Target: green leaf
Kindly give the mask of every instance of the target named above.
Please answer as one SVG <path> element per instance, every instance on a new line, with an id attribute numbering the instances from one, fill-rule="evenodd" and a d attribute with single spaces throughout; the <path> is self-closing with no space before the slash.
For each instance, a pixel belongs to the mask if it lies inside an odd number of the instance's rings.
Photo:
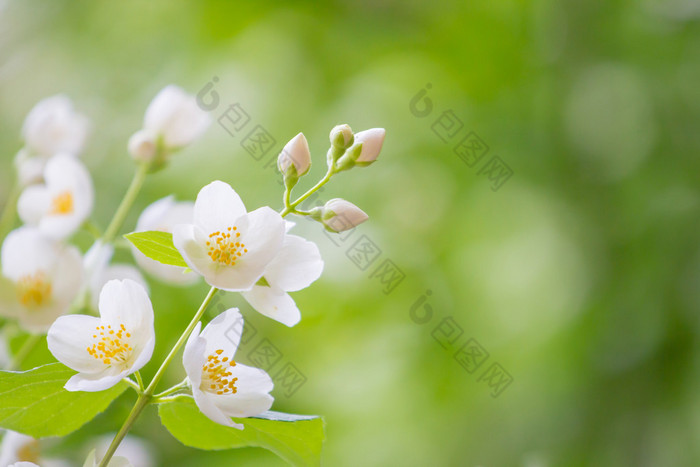
<path id="1" fill-rule="evenodd" d="M 182 267 L 188 266 L 174 245 L 171 233 L 156 231 L 148 231 L 144 232 L 136 232 L 125 235 L 124 237 L 146 256 L 157 261 L 164 264 Z"/>
<path id="2" fill-rule="evenodd" d="M 243 424 L 245 428 L 240 430 L 215 423 L 200 412 L 192 398 L 188 397 L 159 405 L 159 414 L 163 424 L 175 438 L 187 446 L 208 450 L 217 450 L 247 447 L 260 447 L 271 451 L 293 465 L 310 466 L 320 465 L 321 448 L 325 437 L 323 419 L 317 416 L 303 416 L 270 411 L 253 418 L 233 418 L 235 422 Z"/>
<path id="3" fill-rule="evenodd" d="M 0 427 L 26 434 L 36 438 L 51 436 L 64 436 L 76 430 L 107 408 L 128 386 L 123 381 L 108 390 L 97 392 L 69 392 L 62 387 L 76 372 L 59 363 L 52 363 L 24 372 L 14 372 L 0 371 Z"/>

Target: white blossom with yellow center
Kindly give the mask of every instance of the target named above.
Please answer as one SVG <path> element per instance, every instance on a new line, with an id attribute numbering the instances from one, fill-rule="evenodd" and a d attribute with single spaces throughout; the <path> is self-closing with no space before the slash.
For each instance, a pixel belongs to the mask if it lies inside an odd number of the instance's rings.
<path id="1" fill-rule="evenodd" d="M 227 426 L 243 429 L 243 425 L 233 421 L 231 417 L 243 418 L 258 415 L 270 409 L 274 399 L 269 393 L 274 386 L 270 376 L 263 370 L 238 363 L 234 359 L 243 328 L 243 319 L 238 309 L 232 308 L 222 313 L 209 323 L 200 334 L 201 322 L 197 324 L 185 347 L 183 355 L 183 364 L 190 382 L 195 402 L 202 413 L 215 422 Z"/>
<path id="2" fill-rule="evenodd" d="M 47 237 L 57 239 L 65 239 L 74 233 L 88 217 L 92 211 L 94 199 L 94 190 L 90 174 L 80 161 L 76 157 L 66 154 L 60 154 L 50 159 L 44 170 L 44 185 L 33 185 L 26 188 L 21 195 L 18 202 L 18 213 L 20 217 L 26 224 L 36 226 Z"/>
<path id="3" fill-rule="evenodd" d="M 193 223 L 176 225 L 173 231 L 173 242 L 190 268 L 203 276 L 209 285 L 228 291 L 240 291 L 249 290 L 262 276 L 267 266 L 277 254 L 282 246 L 285 233 L 285 223 L 281 216 L 269 207 L 263 207 L 248 213 L 238 194 L 227 183 L 216 181 L 204 187 L 199 193 L 195 202 Z"/>
<path id="4" fill-rule="evenodd" d="M 50 327 L 47 338 L 49 350 L 61 363 L 79 372 L 66 383 L 65 388 L 70 391 L 99 391 L 107 389 L 115 385 L 123 378 L 141 369 L 151 358 L 155 342 L 154 317 L 151 302 L 144 288 L 131 279 L 109 281 L 102 289 L 99 300 L 100 318 L 82 315 L 71 315 L 61 317 Z"/>
<path id="5" fill-rule="evenodd" d="M 83 275 L 82 259 L 79 251 L 74 247 L 62 245 L 46 238 L 35 228 L 25 226 L 11 232 L 4 241 L 2 247 L 2 278 L 0 282 L 0 315 L 17 319 L 22 327 L 33 332 L 45 332 L 56 318 L 68 311 L 72 302 L 79 292 L 82 285 Z"/>

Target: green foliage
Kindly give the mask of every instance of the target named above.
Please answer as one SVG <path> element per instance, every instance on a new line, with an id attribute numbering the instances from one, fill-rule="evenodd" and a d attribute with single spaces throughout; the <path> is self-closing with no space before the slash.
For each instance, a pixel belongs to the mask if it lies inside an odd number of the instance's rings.
<path id="1" fill-rule="evenodd" d="M 67 392 L 63 387 L 66 382 L 75 372 L 59 363 L 52 363 L 24 372 L 12 372 L 0 371 L 0 427 L 27 434 L 36 438 L 52 436 L 64 436 L 76 430 L 103 411 L 128 387 L 122 382 L 107 390 L 99 392 Z"/>
<path id="2" fill-rule="evenodd" d="M 269 411 L 255 418 L 233 419 L 238 423 L 242 423 L 246 428 L 240 430 L 215 423 L 201 413 L 191 398 L 180 398 L 176 401 L 159 405 L 159 414 L 162 422 L 172 435 L 187 446 L 208 450 L 217 450 L 247 447 L 260 447 L 271 451 L 292 464 L 305 466 L 320 465 L 320 457 L 322 445 L 325 438 L 323 420 L 316 416 L 303 416 Z"/>
<path id="3" fill-rule="evenodd" d="M 187 267 L 187 265 L 179 252 L 174 246 L 171 233 L 156 231 L 149 231 L 145 232 L 135 232 L 123 236 L 128 240 L 140 251 L 148 257 L 164 264 L 183 267 Z"/>

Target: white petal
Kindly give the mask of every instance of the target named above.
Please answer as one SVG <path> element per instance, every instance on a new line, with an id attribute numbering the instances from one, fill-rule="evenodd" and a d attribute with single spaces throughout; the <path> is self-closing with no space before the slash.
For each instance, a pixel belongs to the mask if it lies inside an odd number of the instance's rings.
<path id="1" fill-rule="evenodd" d="M 108 389 L 119 383 L 129 373 L 125 371 L 118 374 L 109 374 L 107 373 L 98 375 L 78 373 L 69 379 L 63 387 L 68 391 L 77 391 L 96 392 Z"/>
<path id="2" fill-rule="evenodd" d="M 5 277 L 15 281 L 28 274 L 34 274 L 38 271 L 47 271 L 52 268 L 57 256 L 57 248 L 54 243 L 44 238 L 36 228 L 24 226 L 12 231 L 8 234 L 3 243 L 1 252 L 2 272 Z"/>
<path id="3" fill-rule="evenodd" d="M 274 399 L 269 393 L 274 387 L 273 383 L 269 375 L 263 370 L 237 363 L 230 371 L 233 378 L 238 378 L 235 384 L 237 389 L 236 394 L 224 395 L 208 395 L 217 407 L 228 416 L 233 417 L 248 417 L 258 415 L 270 409 L 273 403 Z"/>
<path id="4" fill-rule="evenodd" d="M 153 326 L 154 316 L 151 302 L 144 288 L 136 282 L 127 279 L 109 281 L 102 289 L 99 300 L 99 311 L 103 324 L 108 324 L 116 328 L 123 324 L 132 335 L 136 342 L 144 344 L 154 336 Z"/>
<path id="5" fill-rule="evenodd" d="M 177 86 L 169 85 L 156 96 L 147 109 L 144 122 L 144 127 L 162 135 L 166 146 L 175 148 L 189 144 L 201 135 L 209 125 L 211 120 L 208 114 L 199 107 L 194 96 L 189 95 Z"/>
<path id="6" fill-rule="evenodd" d="M 78 249 L 72 246 L 63 246 L 58 250 L 55 264 L 49 273 L 50 279 L 52 283 L 52 295 L 55 300 L 66 305 L 66 312 L 68 307 L 75 298 L 79 292 L 83 282 L 83 262 Z"/>
<path id="7" fill-rule="evenodd" d="M 0 454 L 0 466 L 8 466 L 14 462 L 19 461 L 20 453 L 38 441 L 27 435 L 8 430 L 3 436 Z"/>
<path id="8" fill-rule="evenodd" d="M 237 424 L 233 422 L 230 417 L 226 416 L 215 404 L 213 400 L 213 396 L 198 389 L 193 387 L 193 394 L 196 404 L 202 413 L 216 423 L 239 429 L 243 429 L 243 425 Z"/>
<path id="9" fill-rule="evenodd" d="M 70 368 L 83 373 L 98 374 L 106 370 L 106 365 L 100 360 L 87 353 L 87 348 L 92 346 L 97 340 L 93 337 L 95 330 L 101 323 L 98 318 L 84 315 L 70 315 L 60 317 L 54 322 L 48 332 L 47 338 L 48 348 L 57 360 Z"/>
<path id="10" fill-rule="evenodd" d="M 70 303 L 60 302 L 53 300 L 39 307 L 31 309 L 23 308 L 21 313 L 17 316 L 20 326 L 31 333 L 40 334 L 46 333 L 47 331 L 57 318 L 69 311 Z"/>
<path id="11" fill-rule="evenodd" d="M 150 333 L 150 338 L 146 342 L 141 344 L 137 344 L 134 349 L 132 356 L 136 354 L 136 357 L 131 364 L 128 370 L 128 374 L 131 374 L 141 369 L 145 364 L 149 362 L 152 356 L 155 344 L 155 333 Z"/>
<path id="12" fill-rule="evenodd" d="M 73 154 L 80 152 L 84 144 L 90 124 L 85 117 L 75 112 L 71 100 L 64 95 L 56 95 L 40 101 L 30 112 L 25 121 L 22 130 L 22 134 L 27 146 L 31 148 L 33 152 L 46 156 L 51 156 L 60 152 L 67 152 Z"/>
<path id="13" fill-rule="evenodd" d="M 259 280 L 268 264 L 277 254 L 283 243 L 285 227 L 284 221 L 278 213 L 268 207 L 263 207 L 251 212 L 247 215 L 248 227 L 242 232 L 241 242 L 245 244 L 248 251 L 237 262 L 234 268 L 226 268 L 234 270 L 247 278 L 247 280 L 239 282 L 236 288 L 222 287 L 226 290 L 247 290 Z"/>
<path id="14" fill-rule="evenodd" d="M 26 224 L 34 226 L 38 225 L 49 209 L 51 204 L 51 195 L 46 187 L 42 185 L 33 185 L 24 189 L 18 201 L 17 209 L 20 219 Z"/>
<path id="15" fill-rule="evenodd" d="M 140 285 L 148 292 L 148 285 L 139 270 L 133 266 L 126 264 L 114 264 L 97 271 L 92 277 L 90 283 L 90 296 L 93 309 L 98 309 L 98 300 L 99 294 L 105 284 L 111 280 L 118 280 L 129 279 Z"/>
<path id="16" fill-rule="evenodd" d="M 321 276 L 324 264 L 316 244 L 301 237 L 293 235 L 285 235 L 284 242 L 277 256 L 270 262 L 265 270 L 264 276 L 269 283 L 285 291 L 297 291 L 307 287 Z"/>
<path id="17" fill-rule="evenodd" d="M 210 355 L 219 350 L 223 350 L 222 355 L 227 356 L 232 359 L 235 354 L 238 347 L 243 329 L 244 322 L 241 314 L 237 308 L 231 308 L 220 314 L 207 325 L 200 336 L 206 340 L 205 355 Z"/>
<path id="18" fill-rule="evenodd" d="M 284 291 L 265 286 L 255 286 L 249 291 L 241 292 L 242 296 L 248 301 L 253 308 L 262 314 L 290 327 L 295 325 L 301 320 L 301 314 L 293 299 Z"/>
<path id="19" fill-rule="evenodd" d="M 187 376 L 190 381 L 193 388 L 199 388 L 201 382 L 202 368 L 206 359 L 205 351 L 206 345 L 206 340 L 200 337 L 201 322 L 198 322 L 189 337 L 183 352 L 183 363 Z"/>
<path id="20" fill-rule="evenodd" d="M 174 226 L 173 233 L 173 241 L 174 245 L 190 268 L 201 275 L 207 275 L 214 266 L 213 262 L 207 253 L 205 240 L 201 239 L 204 235 L 198 227 L 192 224 L 182 224 Z"/>
<path id="21" fill-rule="evenodd" d="M 242 216 L 246 214 L 245 206 L 239 196 L 230 185 L 220 181 L 214 181 L 201 189 L 197 197 L 194 208 L 194 224 L 200 227 L 207 235 L 216 231 L 224 229 L 236 225 L 236 221 Z"/>

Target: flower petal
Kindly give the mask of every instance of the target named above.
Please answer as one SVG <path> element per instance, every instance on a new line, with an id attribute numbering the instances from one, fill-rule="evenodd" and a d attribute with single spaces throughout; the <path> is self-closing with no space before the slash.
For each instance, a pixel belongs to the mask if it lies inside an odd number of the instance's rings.
<path id="1" fill-rule="evenodd" d="M 243 425 L 235 423 L 220 409 L 216 405 L 213 400 L 214 397 L 198 389 L 193 387 L 193 395 L 196 404 L 202 413 L 213 421 L 223 425 L 243 430 Z"/>
<path id="2" fill-rule="evenodd" d="M 237 219 L 246 214 L 246 209 L 240 197 L 228 184 L 221 181 L 214 181 L 201 189 L 197 197 L 194 208 L 194 224 L 200 227 L 207 235 L 213 232 L 235 225 Z"/>
<path id="3" fill-rule="evenodd" d="M 47 337 L 48 348 L 57 360 L 72 369 L 82 373 L 97 374 L 103 372 L 107 367 L 103 362 L 88 353 L 87 349 L 97 341 L 93 336 L 94 329 L 101 324 L 99 318 L 83 315 L 70 315 L 57 318 L 49 330 Z"/>
<path id="4" fill-rule="evenodd" d="M 205 355 L 210 355 L 218 350 L 223 350 L 222 355 L 227 356 L 232 359 L 235 354 L 239 344 L 243 330 L 244 322 L 242 315 L 237 308 L 230 308 L 217 316 L 205 327 L 200 336 L 206 340 Z"/>
<path id="5" fill-rule="evenodd" d="M 193 388 L 199 388 L 201 382 L 202 368 L 206 359 L 205 351 L 206 345 L 206 341 L 200 337 L 201 322 L 198 322 L 189 337 L 183 352 L 183 364 L 188 378 Z"/>
<path id="6" fill-rule="evenodd" d="M 218 408 L 225 414 L 231 417 L 248 417 L 258 415 L 270 409 L 273 403 L 274 399 L 269 393 L 274 387 L 273 383 L 270 377 L 264 370 L 240 364 L 235 365 L 237 366 L 231 368 L 232 377 L 238 378 L 236 385 L 237 391 L 235 394 L 223 395 L 209 395 Z"/>
<path id="7" fill-rule="evenodd" d="M 265 286 L 255 286 L 249 291 L 241 292 L 242 295 L 255 310 L 262 314 L 290 327 L 295 325 L 301 320 L 301 314 L 293 299 L 285 292 L 279 289 Z"/>
<path id="8" fill-rule="evenodd" d="M 18 201 L 17 211 L 20 218 L 24 223 L 35 226 L 39 224 L 42 218 L 50 208 L 51 196 L 46 187 L 42 185 L 33 185 L 24 189 Z"/>
<path id="9" fill-rule="evenodd" d="M 52 268 L 56 258 L 56 247 L 54 243 L 44 238 L 37 228 L 24 226 L 10 232 L 3 242 L 1 253 L 2 267 L 2 272 L 5 277 L 15 281 L 28 274 L 34 274 L 38 271 L 47 271 Z"/>
<path id="10" fill-rule="evenodd" d="M 107 324 L 118 327 L 122 324 L 136 336 L 140 335 L 144 337 L 143 342 L 147 341 L 151 336 L 153 328 L 154 316 L 151 302 L 144 288 L 132 280 L 126 279 L 124 280 L 112 280 L 106 283 L 100 294 L 99 303 L 99 309 L 103 324 Z"/>
<path id="11" fill-rule="evenodd" d="M 269 283 L 285 291 L 297 291 L 307 287 L 321 276 L 324 264 L 319 249 L 315 243 L 295 235 L 285 235 L 284 242 L 278 254 L 268 265 L 265 270 L 264 276 Z"/>
<path id="12" fill-rule="evenodd" d="M 124 377 L 128 375 L 127 371 L 120 372 L 119 374 L 109 374 L 107 369 L 105 372 L 101 374 L 89 374 L 79 373 L 70 378 L 64 386 L 67 391 L 77 391 L 96 392 L 108 389 L 119 383 Z"/>

